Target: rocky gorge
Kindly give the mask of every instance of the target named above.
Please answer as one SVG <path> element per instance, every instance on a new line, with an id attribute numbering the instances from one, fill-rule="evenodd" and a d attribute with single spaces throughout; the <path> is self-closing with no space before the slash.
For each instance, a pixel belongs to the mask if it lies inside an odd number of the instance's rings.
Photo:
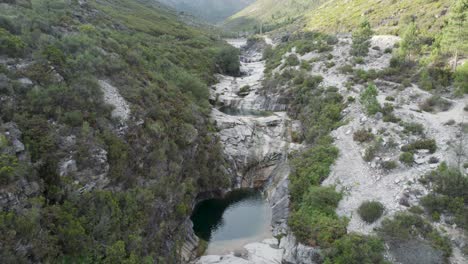
<path id="1" fill-rule="evenodd" d="M 212 117 L 219 130 L 218 134 L 224 148 L 224 152 L 230 164 L 230 172 L 234 179 L 234 188 L 260 188 L 265 194 L 266 198 L 272 209 L 271 226 L 271 237 L 264 240 L 246 244 L 232 250 L 228 255 L 211 255 L 203 256 L 193 262 L 199 264 L 228 263 L 313 263 L 318 254 L 317 250 L 297 243 L 287 226 L 289 206 L 288 178 L 290 171 L 288 156 L 292 151 L 301 149 L 303 145 L 292 142 L 291 132 L 300 127 L 298 121 L 291 120 L 286 112 L 287 104 L 287 99 L 278 94 L 266 94 L 262 89 L 262 83 L 265 64 L 262 58 L 262 51 L 265 46 L 265 42 L 249 42 L 244 39 L 229 39 L 228 43 L 242 50 L 241 58 L 241 77 L 235 77 L 223 75 L 217 75 L 219 82 L 212 87 L 210 100 L 214 106 L 212 112 Z M 192 235 L 185 247 L 186 252 L 198 240 Z"/>

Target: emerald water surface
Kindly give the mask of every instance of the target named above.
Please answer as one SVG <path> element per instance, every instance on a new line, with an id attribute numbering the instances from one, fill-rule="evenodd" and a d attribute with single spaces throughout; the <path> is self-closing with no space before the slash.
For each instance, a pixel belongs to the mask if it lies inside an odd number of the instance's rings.
<path id="1" fill-rule="evenodd" d="M 221 254 L 239 249 L 244 245 L 251 242 L 261 241 L 264 238 L 269 237 L 270 233 L 271 209 L 261 192 L 250 189 L 234 190 L 224 196 L 226 197 L 204 200 L 197 205 L 191 218 L 194 225 L 194 232 L 200 238 L 208 242 L 208 247 L 207 254 Z"/>

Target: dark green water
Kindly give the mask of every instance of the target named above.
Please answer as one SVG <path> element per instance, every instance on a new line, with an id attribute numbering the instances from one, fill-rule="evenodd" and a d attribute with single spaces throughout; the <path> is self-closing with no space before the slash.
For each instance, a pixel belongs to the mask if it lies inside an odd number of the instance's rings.
<path id="1" fill-rule="evenodd" d="M 260 192 L 249 189 L 236 190 L 229 193 L 222 199 L 211 199 L 200 202 L 196 207 L 191 218 L 194 225 L 194 232 L 200 238 L 209 242 L 209 245 L 224 241 L 239 241 L 264 235 L 269 230 L 270 222 L 270 208 Z"/>

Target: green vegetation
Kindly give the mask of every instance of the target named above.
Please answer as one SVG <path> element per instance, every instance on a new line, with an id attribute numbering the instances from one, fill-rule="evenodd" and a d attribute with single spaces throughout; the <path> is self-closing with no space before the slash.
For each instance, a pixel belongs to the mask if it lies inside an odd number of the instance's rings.
<path id="1" fill-rule="evenodd" d="M 372 141 L 375 137 L 373 133 L 370 131 L 365 129 L 361 129 L 357 131 L 353 134 L 353 140 L 361 143 L 366 142 Z"/>
<path id="2" fill-rule="evenodd" d="M 397 168 L 398 167 L 398 163 L 395 161 L 392 160 L 388 161 L 383 161 L 381 164 L 382 168 L 385 170 L 389 171 Z"/>
<path id="3" fill-rule="evenodd" d="M 314 51 L 319 52 L 326 52 L 332 49 L 332 44 L 336 44 L 337 39 L 335 37 L 316 32 L 301 32 L 293 34 L 289 37 L 288 41 L 280 44 L 276 47 L 274 51 L 271 51 L 267 48 L 264 52 L 263 56 L 266 61 L 266 67 L 265 72 L 267 75 L 271 75 L 271 71 L 281 65 L 283 57 L 286 52 L 290 52 L 292 48 L 296 47 L 296 52 L 301 55 Z M 299 64 L 293 56 L 287 57 L 287 65 L 294 66 Z M 288 64 L 288 59 L 292 64 L 293 65 Z M 269 76 L 270 80 L 275 76 Z"/>
<path id="4" fill-rule="evenodd" d="M 438 221 L 439 216 L 442 214 L 453 216 L 453 220 L 457 225 L 466 230 L 468 229 L 468 210 L 466 206 L 468 203 L 468 176 L 463 174 L 461 171 L 455 168 L 449 168 L 444 162 L 439 168 L 426 175 L 422 180 L 425 183 L 433 183 L 433 192 L 422 199 L 421 203 L 433 219 L 434 220 Z"/>
<path id="5" fill-rule="evenodd" d="M 291 66 L 298 66 L 300 63 L 300 61 L 297 56 L 298 55 L 292 54 L 288 56 L 286 60 L 286 65 Z"/>
<path id="6" fill-rule="evenodd" d="M 468 94 L 468 63 L 464 63 L 462 66 L 458 67 L 455 73 L 455 82 L 454 84 L 457 89 L 458 89 L 457 93 L 460 94 Z"/>
<path id="7" fill-rule="evenodd" d="M 437 231 L 433 229 L 430 223 L 424 220 L 421 216 L 408 213 L 398 213 L 391 219 L 384 219 L 381 226 L 377 231 L 378 233 L 389 246 L 391 251 L 400 263 L 445 263 L 452 252 L 450 241 L 445 237 L 441 236 Z"/>
<path id="8" fill-rule="evenodd" d="M 375 263 L 383 263 L 382 244 L 378 239 L 361 236 L 347 235 L 347 229 L 348 219 L 337 216 L 335 209 L 342 197 L 341 193 L 337 192 L 334 187 L 324 187 L 319 185 L 329 176 L 331 166 L 338 156 L 338 149 L 333 146 L 329 133 L 339 125 L 341 120 L 341 112 L 344 106 L 342 98 L 335 87 L 319 87 L 322 80 L 321 76 L 308 76 L 305 71 L 284 69 L 282 74 L 271 75 L 272 69 L 278 67 L 283 54 L 295 46 L 300 54 L 314 50 L 320 51 L 328 49 L 328 43 L 335 43 L 335 40 L 324 35 L 310 33 L 281 44 L 272 53 L 267 55 L 265 89 L 277 90 L 284 85 L 289 86 L 293 99 L 289 112 L 290 116 L 299 119 L 303 125 L 302 131 L 294 135 L 295 141 L 308 143 L 310 147 L 302 152 L 293 154 L 291 161 L 292 171 L 290 177 L 291 211 L 288 223 L 298 240 L 305 244 L 329 249 L 328 251 L 326 263 L 360 263 L 371 260 Z M 363 138 L 371 137 L 366 132 Z M 358 253 L 353 250 L 357 248 L 361 249 Z M 361 140 L 361 135 L 356 136 Z"/>
<path id="9" fill-rule="evenodd" d="M 449 101 L 439 96 L 434 95 L 430 97 L 423 102 L 419 105 L 420 109 L 427 112 L 444 111 L 445 111 L 449 110 L 452 105 L 453 104 Z"/>
<path id="10" fill-rule="evenodd" d="M 346 234 L 347 219 L 338 217 L 335 212 L 335 209 L 342 197 L 341 193 L 337 193 L 333 187 L 311 186 L 304 195 L 300 202 L 300 207 L 292 212 L 288 222 L 296 237 L 301 241 L 310 245 L 314 245 L 324 247 L 332 247 L 332 242 Z"/>
<path id="11" fill-rule="evenodd" d="M 409 166 L 413 165 L 414 161 L 414 154 L 411 152 L 404 152 L 400 155 L 399 159 L 400 161 L 401 162 L 406 165 Z"/>
<path id="12" fill-rule="evenodd" d="M 378 91 L 377 87 L 373 84 L 371 84 L 361 93 L 360 97 L 360 101 L 361 103 L 364 107 L 368 115 L 373 115 L 381 111 L 381 107 L 377 99 Z"/>
<path id="13" fill-rule="evenodd" d="M 435 140 L 433 139 L 421 139 L 409 144 L 402 146 L 401 150 L 405 152 L 409 152 L 413 153 L 417 150 L 429 150 L 430 153 L 435 153 L 437 149 L 437 145 Z"/>
<path id="14" fill-rule="evenodd" d="M 259 0 L 232 16 L 225 21 L 223 26 L 228 30 L 235 31 L 246 31 L 255 33 L 259 33 L 260 31 L 267 32 L 283 27 L 298 21 L 305 12 L 321 4 L 325 0 L 296 0 L 293 2 L 287 1 L 263 0 Z"/>
<path id="15" fill-rule="evenodd" d="M 468 11 L 468 2 L 465 0 L 455 0 L 451 8 L 451 12 L 447 26 L 444 30 L 442 38 L 441 45 L 444 51 L 453 56 L 453 62 L 452 67 L 454 71 L 457 69 L 459 57 L 462 54 L 468 54 L 468 19 L 467 15 Z"/>
<path id="16" fill-rule="evenodd" d="M 422 124 L 414 122 L 401 122 L 400 124 L 404 129 L 403 133 L 404 132 L 408 134 L 419 135 L 423 135 L 424 133 L 424 127 Z"/>
<path id="17" fill-rule="evenodd" d="M 358 209 L 358 212 L 360 216 L 364 221 L 368 223 L 372 223 L 379 219 L 382 215 L 384 211 L 384 205 L 377 201 L 366 201 L 361 204 Z"/>
<path id="18" fill-rule="evenodd" d="M 358 27 L 362 21 L 363 14 L 377 33 L 382 34 L 398 34 L 399 26 L 410 24 L 417 13 L 417 21 L 421 29 L 432 32 L 437 31 L 444 26 L 446 15 L 440 16 L 446 13 L 445 9 L 451 6 L 452 1 L 446 0 L 433 1 L 419 0 L 384 1 L 374 0 L 356 0 L 352 1 L 340 0 L 330 0 L 324 2 L 320 7 L 304 10 L 305 14 L 306 30 L 317 30 L 330 33 L 335 32 L 349 32 Z M 400 10 L 396 14 L 395 10 Z"/>
<path id="19" fill-rule="evenodd" d="M 352 45 L 350 54 L 353 56 L 358 57 L 364 57 L 368 54 L 370 46 L 370 41 L 372 37 L 373 33 L 373 32 L 370 25 L 368 21 L 363 21 L 358 29 L 353 32 L 352 39 Z"/>
<path id="20" fill-rule="evenodd" d="M 1 72 L 10 80 L 2 91 L 0 107 L 0 126 L 7 122 L 15 122 L 22 133 L 21 141 L 26 147 L 26 157 L 31 156 L 31 163 L 19 161 L 16 157 L 2 154 L 0 160 L 0 181 L 2 186 L 9 185 L 15 193 L 18 181 L 26 179 L 39 185 L 38 195 L 24 199 L 19 210 L 12 208 L 0 213 L 1 250 L 0 259 L 6 263 L 25 263 L 32 262 L 55 263 L 176 263 L 180 261 L 178 252 L 187 232 L 179 227 L 190 213 L 195 196 L 202 191 L 229 186 L 229 181 L 223 170 L 222 150 L 213 134 L 214 126 L 209 120 L 208 87 L 215 81 L 213 73 L 239 74 L 238 51 L 209 33 L 184 25 L 171 13 L 150 2 L 122 0 L 110 1 L 89 1 L 82 8 L 76 1 L 46 0 L 33 0 L 30 8 L 20 5 L 3 3 L 0 12 L 0 53 L 11 58 L 23 57 L 27 63 L 21 69 L 0 67 Z M 112 108 L 104 102 L 99 80 L 106 80 L 115 86 L 131 107 L 132 115 L 123 132 L 120 128 L 120 123 L 111 117 Z M 70 156 L 76 161 L 79 177 L 73 173 L 61 176 L 57 173 L 58 163 Z M 26 76 L 33 82 L 33 88 L 24 89 L 13 81 Z M 71 137 L 75 143 L 62 143 Z M 94 171 L 109 164 L 109 169 Z M 24 250 L 16 250 L 21 243 Z M 0 148 L 5 146 L 3 137 Z M 96 164 L 98 157 L 103 163 Z M 137 125 L 134 120 L 142 120 Z"/>
<path id="21" fill-rule="evenodd" d="M 368 237 L 357 234 L 350 234 L 343 237 L 335 242 L 333 248 L 326 258 L 325 264 L 382 264 L 389 263 L 384 260 L 383 253 L 385 249 L 382 241 L 375 237 Z"/>
<path id="22" fill-rule="evenodd" d="M 25 47 L 25 45 L 23 41 L 19 37 L 12 34 L 5 29 L 1 28 L 0 29 L 0 53 L 5 54 L 12 57 L 19 57 L 23 54 Z"/>

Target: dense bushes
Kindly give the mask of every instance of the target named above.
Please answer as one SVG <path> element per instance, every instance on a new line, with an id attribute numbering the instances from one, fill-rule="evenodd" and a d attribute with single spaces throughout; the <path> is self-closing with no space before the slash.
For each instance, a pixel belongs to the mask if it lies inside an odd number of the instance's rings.
<path id="1" fill-rule="evenodd" d="M 368 130 L 364 129 L 361 129 L 357 131 L 353 134 L 353 140 L 361 143 L 366 142 L 372 141 L 374 138 L 374 134 Z"/>
<path id="2" fill-rule="evenodd" d="M 25 43 L 17 36 L 13 35 L 4 29 L 0 27 L 0 53 L 5 54 L 11 57 L 17 57 L 22 56 L 26 47 Z"/>
<path id="3" fill-rule="evenodd" d="M 215 60 L 217 64 L 220 68 L 221 73 L 227 74 L 233 76 L 238 76 L 240 73 L 240 64 L 239 57 L 240 53 L 238 49 L 237 49 L 233 47 L 227 46 L 222 48 L 221 48 L 215 52 L 216 54 L 216 58 Z"/>
<path id="4" fill-rule="evenodd" d="M 420 104 L 419 106 L 421 110 L 428 112 L 441 111 L 445 111 L 449 110 L 452 105 L 453 104 L 449 101 L 439 96 L 431 96 Z"/>
<path id="5" fill-rule="evenodd" d="M 459 94 L 467 94 L 468 92 L 468 63 L 465 62 L 462 66 L 458 67 L 455 73 L 455 82 L 454 84 L 457 89 Z"/>
<path id="6" fill-rule="evenodd" d="M 399 262 L 406 263 L 444 263 L 452 253 L 450 241 L 446 238 L 441 236 L 437 231 L 432 228 L 431 224 L 426 221 L 420 216 L 407 213 L 398 213 L 391 219 L 384 219 L 380 227 L 377 231 L 378 233 L 390 247 L 390 251 L 392 252 Z"/>
<path id="7" fill-rule="evenodd" d="M 366 201 L 361 204 L 358 209 L 358 212 L 360 216 L 364 221 L 368 223 L 372 223 L 379 219 L 382 215 L 384 211 L 384 206 L 380 202 L 374 201 Z"/>
<path id="8" fill-rule="evenodd" d="M 19 168 L 18 159 L 14 156 L 13 156 L 5 154 L 0 154 L 0 185 L 6 185 L 13 181 L 17 179 L 18 175 L 17 174 L 18 166 Z M 1 147 L 0 145 L 0 149 L 1 151 Z"/>
<path id="9" fill-rule="evenodd" d="M 438 221 L 441 214 L 447 214 L 453 217 L 453 221 L 462 228 L 467 229 L 468 227 L 468 210 L 466 206 L 468 203 L 468 177 L 459 170 L 455 168 L 449 168 L 446 164 L 442 164 L 439 168 L 426 175 L 422 180 L 425 183 L 433 183 L 433 192 L 427 196 L 422 198 L 421 202 L 429 214 L 434 220 Z"/>
<path id="10" fill-rule="evenodd" d="M 265 72 L 267 76 L 271 75 L 271 72 L 281 64 L 284 54 L 291 51 L 294 46 L 298 54 L 303 55 L 309 52 L 315 51 L 320 52 L 324 52 L 333 50 L 331 45 L 336 42 L 336 38 L 317 32 L 306 32 L 304 33 L 298 33 L 290 36 L 286 42 L 282 43 L 275 47 L 274 52 L 267 49 L 264 54 L 264 58 L 267 58 Z M 295 64 L 295 60 L 293 59 L 292 63 Z"/>
<path id="11" fill-rule="evenodd" d="M 414 154 L 411 152 L 405 152 L 401 153 L 399 158 L 400 162 L 404 163 L 406 165 L 411 166 L 414 162 Z"/>
<path id="12" fill-rule="evenodd" d="M 383 257 L 383 253 L 385 250 L 383 242 L 379 239 L 373 236 L 368 237 L 361 235 L 352 233 L 343 237 L 335 242 L 331 251 L 326 257 L 325 264 L 382 264 L 387 263 Z"/>
<path id="13" fill-rule="evenodd" d="M 365 22 L 362 22 L 359 28 L 353 32 L 352 39 L 352 45 L 351 52 L 350 52 L 352 56 L 361 57 L 367 56 L 369 50 L 370 44 L 370 40 L 373 34 L 370 24 L 368 21 L 363 21 Z"/>
<path id="14" fill-rule="evenodd" d="M 404 132 L 409 134 L 422 135 L 424 134 L 424 127 L 422 124 L 413 122 L 401 122 L 400 125 L 404 128 Z"/>
<path id="15" fill-rule="evenodd" d="M 401 150 L 405 152 L 412 152 L 412 153 L 418 150 L 429 150 L 430 153 L 435 153 L 437 149 L 437 144 L 435 140 L 433 139 L 421 139 L 409 144 L 402 146 Z"/>
<path id="16" fill-rule="evenodd" d="M 311 186 L 309 190 L 305 193 L 298 210 L 293 211 L 288 222 L 290 226 L 299 240 L 310 245 L 317 245 L 323 247 L 329 247 L 332 245 L 333 241 L 346 234 L 347 219 L 340 218 L 335 214 L 335 209 L 342 197 L 342 194 L 335 191 L 334 187 Z"/>
<path id="17" fill-rule="evenodd" d="M 137 263 L 178 263 L 178 242 L 184 240 L 185 230 L 177 229 L 190 212 L 192 202 L 199 191 L 225 187 L 230 183 L 223 170 L 222 150 L 212 133 L 214 129 L 209 120 L 208 86 L 214 81 L 213 72 L 223 72 L 236 75 L 239 69 L 238 51 L 208 33 L 185 26 L 171 14 L 161 10 L 156 5 L 124 0 L 109 2 L 90 2 L 83 8 L 75 3 L 65 4 L 59 1 L 36 1 L 33 8 L 22 8 L 14 4 L 0 10 L 1 16 L 14 17 L 17 30 L 9 32 L 0 29 L 0 53 L 13 57 L 22 56 L 33 63 L 25 63 L 23 67 L 0 68 L 10 79 L 29 78 L 35 84 L 28 89 L 20 89 L 20 85 L 11 85 L 6 103 L 0 103 L 0 122 L 15 122 L 22 133 L 21 141 L 26 147 L 26 158 L 30 156 L 34 167 L 23 164 L 14 158 L 0 158 L 0 180 L 4 185 L 26 177 L 35 177 L 39 185 L 40 195 L 29 200 L 22 199 L 21 210 L 3 211 L 0 215 L 1 246 L 0 257 L 3 262 L 86 263 L 120 262 Z M 98 80 L 104 79 L 112 83 L 131 106 L 132 116 L 122 131 L 120 123 L 111 118 L 111 107 L 105 104 Z M 58 166 L 62 159 L 75 159 L 79 175 L 58 175 Z M 105 181 L 108 191 L 99 190 L 104 186 L 94 186 L 98 181 Z M 17 244 L 29 245 L 21 252 L 17 251 Z M 134 120 L 140 120 L 142 125 L 136 125 Z"/>

